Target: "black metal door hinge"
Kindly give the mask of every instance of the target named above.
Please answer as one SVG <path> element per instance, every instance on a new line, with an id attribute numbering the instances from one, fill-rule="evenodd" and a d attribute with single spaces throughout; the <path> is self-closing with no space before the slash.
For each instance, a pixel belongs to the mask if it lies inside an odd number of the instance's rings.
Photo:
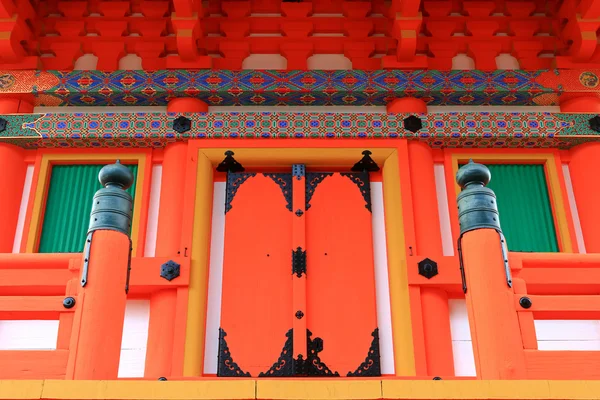
<path id="1" fill-rule="evenodd" d="M 303 251 L 301 247 L 296 248 L 298 249 L 292 251 L 292 273 L 296 275 L 298 278 L 302 277 L 302 274 L 306 274 L 306 250 Z"/>
<path id="2" fill-rule="evenodd" d="M 301 164 L 293 164 L 292 169 L 292 175 L 298 180 L 299 180 L 303 177 L 305 177 L 305 165 Z"/>

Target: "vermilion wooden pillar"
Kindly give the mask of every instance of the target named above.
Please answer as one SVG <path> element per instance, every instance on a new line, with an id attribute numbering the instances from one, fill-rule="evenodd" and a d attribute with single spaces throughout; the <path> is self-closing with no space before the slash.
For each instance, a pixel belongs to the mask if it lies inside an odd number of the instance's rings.
<path id="1" fill-rule="evenodd" d="M 156 247 L 155 256 L 160 257 L 175 257 L 180 252 L 183 205 L 183 190 L 185 178 L 185 169 L 187 149 L 187 144 L 183 143 L 169 144 L 165 149 L 163 161 Z M 172 370 L 172 365 L 177 295 L 177 289 L 167 289 L 152 294 L 150 301 L 150 314 L 148 340 L 145 369 L 145 377 L 154 378 L 171 376 Z"/>
<path id="2" fill-rule="evenodd" d="M 25 151 L 21 148 L 8 144 L 0 143 L 0 190 L 2 194 L 0 197 L 0 219 L 2 227 L 0 230 L 0 253 L 8 253 L 12 252 L 14 240 L 20 208 L 26 174 Z"/>
<path id="3" fill-rule="evenodd" d="M 514 290 L 508 286 L 500 235 L 497 231 L 500 227 L 494 194 L 491 190 L 484 187 L 490 180 L 489 170 L 481 164 L 470 163 L 460 168 L 456 181 L 464 189 L 458 197 L 459 216 L 462 239 L 462 254 L 467 288 L 466 297 L 477 375 L 478 379 L 526 379 L 526 373 L 524 353 L 516 309 L 514 302 Z"/>
<path id="4" fill-rule="evenodd" d="M 411 183 L 413 188 L 412 192 L 415 226 L 416 252 L 419 260 L 429 258 L 435 261 L 443 256 L 440 224 L 439 219 L 432 150 L 427 144 L 418 142 L 409 142 L 408 147 Z M 454 372 L 449 310 L 447 293 L 443 289 L 431 288 L 420 288 L 427 371 L 429 376 L 453 376 Z M 440 271 L 441 275 L 450 271 Z M 419 301 L 412 297 L 410 301 Z"/>
<path id="5" fill-rule="evenodd" d="M 77 334 L 72 337 L 69 365 L 73 367 L 73 378 L 84 380 L 100 380 L 117 379 L 118 373 L 126 300 L 126 290 L 131 244 L 128 234 L 130 229 L 133 204 L 131 196 L 125 191 L 133 182 L 134 177 L 129 169 L 119 164 L 103 167 L 99 175 L 100 181 L 106 187 L 97 192 L 94 198 L 88 237 L 84 252 L 80 279 L 81 289 L 78 298 L 81 315 Z"/>
<path id="6" fill-rule="evenodd" d="M 406 97 L 402 98 L 398 98 L 391 101 L 387 106 L 387 113 L 427 113 L 427 104 L 423 100 L 411 97 Z"/>
<path id="7" fill-rule="evenodd" d="M 582 232 L 586 250 L 589 253 L 600 253 L 600 190 L 597 184 L 598 167 L 600 164 L 600 143 L 589 143 L 574 147 L 571 151 L 571 159 L 569 165 L 569 169 L 571 180 Z"/>
<path id="8" fill-rule="evenodd" d="M 167 112 L 187 113 L 208 112 L 208 104 L 198 99 L 185 97 L 183 98 L 177 98 L 170 100 L 167 106 Z"/>
<path id="9" fill-rule="evenodd" d="M 32 113 L 34 108 L 33 104 L 27 100 L 16 98 L 0 98 L 0 114 L 25 114 Z"/>

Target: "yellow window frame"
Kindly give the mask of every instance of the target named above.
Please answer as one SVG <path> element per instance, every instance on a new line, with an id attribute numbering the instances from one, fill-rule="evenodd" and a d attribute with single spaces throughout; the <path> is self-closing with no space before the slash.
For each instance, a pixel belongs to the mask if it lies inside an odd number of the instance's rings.
<path id="1" fill-rule="evenodd" d="M 140 232 L 140 218 L 142 211 L 144 185 L 149 162 L 149 152 L 127 153 L 89 153 L 85 152 L 79 153 L 69 152 L 67 153 L 47 153 L 38 158 L 35 167 L 38 171 L 33 201 L 30 213 L 29 226 L 24 249 L 25 253 L 35 253 L 38 249 L 45 209 L 45 204 L 53 165 L 86 164 L 113 163 L 118 159 L 125 163 L 134 163 L 138 164 L 137 180 L 134 203 L 134 212 L 132 222 L 131 238 L 133 244 L 132 256 L 136 256 Z"/>

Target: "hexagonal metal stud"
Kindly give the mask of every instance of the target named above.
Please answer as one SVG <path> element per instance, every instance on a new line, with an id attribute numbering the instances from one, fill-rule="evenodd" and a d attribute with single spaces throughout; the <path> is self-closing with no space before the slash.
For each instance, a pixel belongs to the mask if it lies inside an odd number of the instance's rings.
<path id="1" fill-rule="evenodd" d="M 421 119 L 413 115 L 409 116 L 403 120 L 403 124 L 405 129 L 415 133 L 422 129 L 423 125 Z"/>
<path id="2" fill-rule="evenodd" d="M 0 132 L 4 132 L 6 130 L 7 126 L 7 121 L 5 119 L 1 118 L 0 119 Z"/>
<path id="3" fill-rule="evenodd" d="M 600 116 L 597 115 L 589 120 L 589 124 L 590 128 L 596 132 L 599 132 L 600 134 Z"/>
<path id="4" fill-rule="evenodd" d="M 178 116 L 173 122 L 173 130 L 174 130 L 179 133 L 184 133 L 190 130 L 191 128 L 191 121 L 190 119 L 183 116 Z"/>
<path id="5" fill-rule="evenodd" d="M 418 263 L 418 266 L 419 274 L 429 279 L 430 279 L 438 274 L 438 270 L 437 263 L 434 261 L 428 258 L 426 258 Z"/>
<path id="6" fill-rule="evenodd" d="M 160 276 L 169 281 L 170 281 L 180 276 L 180 264 L 177 263 L 171 260 L 161 265 L 161 271 Z"/>

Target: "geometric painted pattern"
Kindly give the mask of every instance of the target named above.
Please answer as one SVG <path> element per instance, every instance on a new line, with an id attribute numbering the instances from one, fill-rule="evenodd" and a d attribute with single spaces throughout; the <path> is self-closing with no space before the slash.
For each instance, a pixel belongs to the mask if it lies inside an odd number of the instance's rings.
<path id="1" fill-rule="evenodd" d="M 524 148 L 546 147 L 569 148 L 580 143 L 599 140 L 600 135 L 591 129 L 588 120 L 595 115 L 582 114 L 495 112 L 460 112 L 419 114 L 423 127 L 416 134 L 404 128 L 403 120 L 411 114 L 360 113 L 270 112 L 219 112 L 186 114 L 172 113 L 139 113 L 58 113 L 2 116 L 7 122 L 7 129 L 0 133 L 0 141 L 13 143 L 26 148 L 103 147 L 164 147 L 167 143 L 194 139 L 205 140 L 226 138 L 232 140 L 317 139 L 321 140 L 350 139 L 393 139 L 404 138 L 423 141 L 434 147 Z M 182 114 L 191 120 L 191 129 L 183 134 L 173 130 L 173 121 Z"/>
<path id="2" fill-rule="evenodd" d="M 560 84 L 562 71 L 548 71 L 497 70 L 490 72 L 475 70 L 438 71 L 434 70 L 389 70 L 369 71 L 355 70 L 333 71 L 310 70 L 306 71 L 228 70 L 172 70 L 150 71 L 135 70 L 110 72 L 94 71 L 0 71 L 0 94 L 31 93 L 36 105 L 57 106 L 165 106 L 170 99 L 178 97 L 195 97 L 211 105 L 231 106 L 240 105 L 271 106 L 299 105 L 328 106 L 332 105 L 381 106 L 398 97 L 409 96 L 420 98 L 430 105 L 556 105 L 564 86 Z M 588 90 L 575 79 L 573 90 Z"/>

